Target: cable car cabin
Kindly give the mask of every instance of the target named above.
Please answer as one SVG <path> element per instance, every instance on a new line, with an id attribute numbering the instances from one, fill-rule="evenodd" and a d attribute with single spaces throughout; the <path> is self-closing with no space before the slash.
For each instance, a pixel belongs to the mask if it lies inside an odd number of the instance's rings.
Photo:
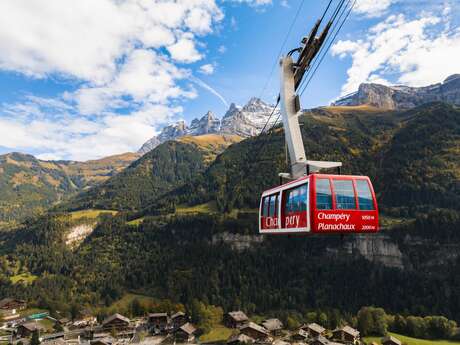
<path id="1" fill-rule="evenodd" d="M 326 233 L 370 233 L 379 231 L 378 214 L 378 208 L 373 188 L 369 178 L 365 176 L 312 174 L 266 191 L 262 195 L 259 215 L 259 234 L 282 234 L 311 233 L 315 234 Z"/>

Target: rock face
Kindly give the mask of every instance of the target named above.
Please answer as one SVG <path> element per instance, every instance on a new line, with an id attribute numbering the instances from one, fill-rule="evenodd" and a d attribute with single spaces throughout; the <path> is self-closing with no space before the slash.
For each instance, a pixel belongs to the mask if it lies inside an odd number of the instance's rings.
<path id="1" fill-rule="evenodd" d="M 460 105 L 460 74 L 450 75 L 444 82 L 424 87 L 392 86 L 386 86 L 378 84 L 368 84 L 364 83 L 360 85 L 358 91 L 342 98 L 331 104 L 334 106 L 346 106 L 371 105 L 380 108 L 396 110 L 401 109 L 409 109 L 430 102 L 440 101 L 456 105 Z"/>
<path id="2" fill-rule="evenodd" d="M 229 134 L 247 137 L 257 135 L 262 129 L 273 110 L 273 106 L 269 105 L 258 98 L 252 98 L 243 108 L 232 103 L 227 111 L 221 121 L 210 110 L 200 119 L 194 119 L 189 126 L 183 121 L 164 127 L 158 136 L 154 136 L 145 143 L 143 145 L 138 152 L 144 154 L 150 151 L 160 144 L 169 140 L 173 140 L 186 135 L 197 136 L 207 134 Z M 276 111 L 272 116 L 270 123 L 274 122 L 280 113 Z"/>
<path id="3" fill-rule="evenodd" d="M 201 135 L 214 133 L 218 133 L 220 128 L 220 120 L 210 111 L 208 111 L 205 116 L 203 116 L 200 120 L 196 119 L 192 121 L 190 126 L 187 131 L 187 134 L 196 136 Z"/>
<path id="4" fill-rule="evenodd" d="M 221 132 L 231 134 L 235 134 L 244 137 L 250 137 L 259 134 L 273 110 L 273 106 L 269 105 L 257 98 L 251 98 L 249 102 L 245 106 L 241 108 L 232 103 L 229 109 L 224 116 L 222 120 Z M 275 110 L 270 120 L 270 125 L 274 122 L 278 116 L 279 112 Z"/>

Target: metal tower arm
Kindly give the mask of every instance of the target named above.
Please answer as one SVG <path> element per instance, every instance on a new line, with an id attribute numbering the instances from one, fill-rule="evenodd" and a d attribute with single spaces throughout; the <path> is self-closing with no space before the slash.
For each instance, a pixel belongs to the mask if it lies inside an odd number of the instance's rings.
<path id="1" fill-rule="evenodd" d="M 285 138 L 288 148 L 291 167 L 290 179 L 296 179 L 306 174 L 307 171 L 314 172 L 324 169 L 334 168 L 343 166 L 341 162 L 311 161 L 306 159 L 305 151 L 299 124 L 298 117 L 300 114 L 300 107 L 298 98 L 295 92 L 295 77 L 294 64 L 291 56 L 287 56 L 280 59 L 280 106 L 285 134 Z"/>

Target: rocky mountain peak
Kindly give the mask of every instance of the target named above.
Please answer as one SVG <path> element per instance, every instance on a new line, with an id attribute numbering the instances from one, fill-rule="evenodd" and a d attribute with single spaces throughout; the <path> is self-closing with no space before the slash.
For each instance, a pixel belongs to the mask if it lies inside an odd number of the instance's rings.
<path id="1" fill-rule="evenodd" d="M 412 87 L 400 85 L 392 86 L 388 86 L 371 83 L 364 83 L 360 85 L 357 91 L 343 97 L 332 103 L 333 106 L 348 106 L 369 105 L 380 108 L 393 110 L 396 109 L 410 109 L 425 103 L 434 102 L 444 102 L 456 105 L 460 105 L 460 74 L 455 74 L 448 77 L 441 83 L 434 84 L 423 87 Z"/>
<path id="2" fill-rule="evenodd" d="M 208 111 L 201 119 L 196 118 L 192 120 L 189 126 L 183 121 L 164 127 L 158 136 L 154 136 L 142 146 L 139 152 L 145 154 L 160 144 L 168 140 L 173 140 L 182 136 L 188 135 L 197 136 L 211 133 L 230 134 L 246 137 L 257 135 L 263 127 L 274 107 L 266 103 L 259 98 L 253 97 L 242 107 L 241 107 L 232 102 L 221 121 L 212 111 Z M 276 116 L 271 117 L 274 120 Z"/>
<path id="3" fill-rule="evenodd" d="M 229 108 L 223 117 L 223 119 L 233 116 L 235 113 L 241 110 L 241 107 L 236 105 L 235 103 L 231 103 Z"/>

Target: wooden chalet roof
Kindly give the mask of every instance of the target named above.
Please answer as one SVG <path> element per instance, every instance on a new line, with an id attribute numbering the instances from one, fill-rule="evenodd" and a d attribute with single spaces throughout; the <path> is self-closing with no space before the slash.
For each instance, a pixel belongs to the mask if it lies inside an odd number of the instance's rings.
<path id="1" fill-rule="evenodd" d="M 313 340 L 317 343 L 319 343 L 325 345 L 329 345 L 329 340 L 323 336 L 321 335 L 320 335 Z"/>
<path id="2" fill-rule="evenodd" d="M 31 322 L 26 322 L 22 324 L 21 324 L 17 327 L 22 327 L 32 332 L 36 330 L 43 330 L 44 328 L 42 325 L 36 322 L 30 321 Z"/>
<path id="3" fill-rule="evenodd" d="M 272 344 L 273 345 L 290 345 L 290 343 L 281 339 L 279 339 L 275 340 Z"/>
<path id="4" fill-rule="evenodd" d="M 326 329 L 320 325 L 316 323 L 309 323 L 311 324 L 307 324 L 306 327 L 307 329 L 312 330 L 318 333 L 323 333 Z M 302 328 L 304 328 L 303 326 Z"/>
<path id="5" fill-rule="evenodd" d="M 231 311 L 233 312 L 229 312 L 228 314 L 234 321 L 241 322 L 247 321 L 248 319 L 247 315 L 242 311 Z"/>
<path id="6" fill-rule="evenodd" d="M 256 341 L 251 337 L 241 333 L 239 334 L 235 334 L 228 338 L 227 342 L 228 344 L 237 342 L 242 343 L 252 343 Z"/>
<path id="7" fill-rule="evenodd" d="M 258 332 L 263 334 L 268 335 L 268 331 L 263 327 L 253 322 L 249 322 L 241 327 L 241 330 L 247 329 L 249 328 L 254 330 Z"/>
<path id="8" fill-rule="evenodd" d="M 106 318 L 102 323 L 102 325 L 108 324 L 109 323 L 116 319 L 122 320 L 123 321 L 127 323 L 130 323 L 130 319 L 118 313 L 116 313 Z"/>
<path id="9" fill-rule="evenodd" d="M 333 331 L 333 333 L 338 331 L 342 331 L 348 334 L 353 336 L 354 337 L 358 337 L 360 333 L 359 331 L 347 325 Z"/>
<path id="10" fill-rule="evenodd" d="M 150 318 L 168 317 L 168 315 L 169 314 L 165 313 L 161 312 L 163 313 L 149 313 L 148 317 L 149 315 L 149 319 Z"/>
<path id="11" fill-rule="evenodd" d="M 0 308 L 2 308 L 8 304 L 8 303 L 16 301 L 16 302 L 21 303 L 25 303 L 25 301 L 13 298 L 4 298 L 0 300 Z"/>
<path id="12" fill-rule="evenodd" d="M 180 312 L 177 312 L 171 316 L 171 319 L 174 319 L 178 317 L 185 316 L 187 315 L 183 312 L 179 311 Z"/>
<path id="13" fill-rule="evenodd" d="M 190 323 L 187 323 L 183 325 L 178 329 L 190 335 L 194 334 L 196 332 L 196 328 Z"/>
<path id="14" fill-rule="evenodd" d="M 401 345 L 403 343 L 400 340 L 395 337 L 394 337 L 390 335 L 387 336 L 383 338 L 382 337 L 381 343 L 384 344 L 385 342 L 389 342 L 390 341 L 394 343 L 395 344 Z"/>
<path id="15" fill-rule="evenodd" d="M 272 331 L 279 330 L 283 328 L 283 324 L 282 323 L 279 319 L 275 318 L 271 318 L 273 319 L 268 319 L 262 322 L 262 326 L 266 328 L 267 330 Z"/>

